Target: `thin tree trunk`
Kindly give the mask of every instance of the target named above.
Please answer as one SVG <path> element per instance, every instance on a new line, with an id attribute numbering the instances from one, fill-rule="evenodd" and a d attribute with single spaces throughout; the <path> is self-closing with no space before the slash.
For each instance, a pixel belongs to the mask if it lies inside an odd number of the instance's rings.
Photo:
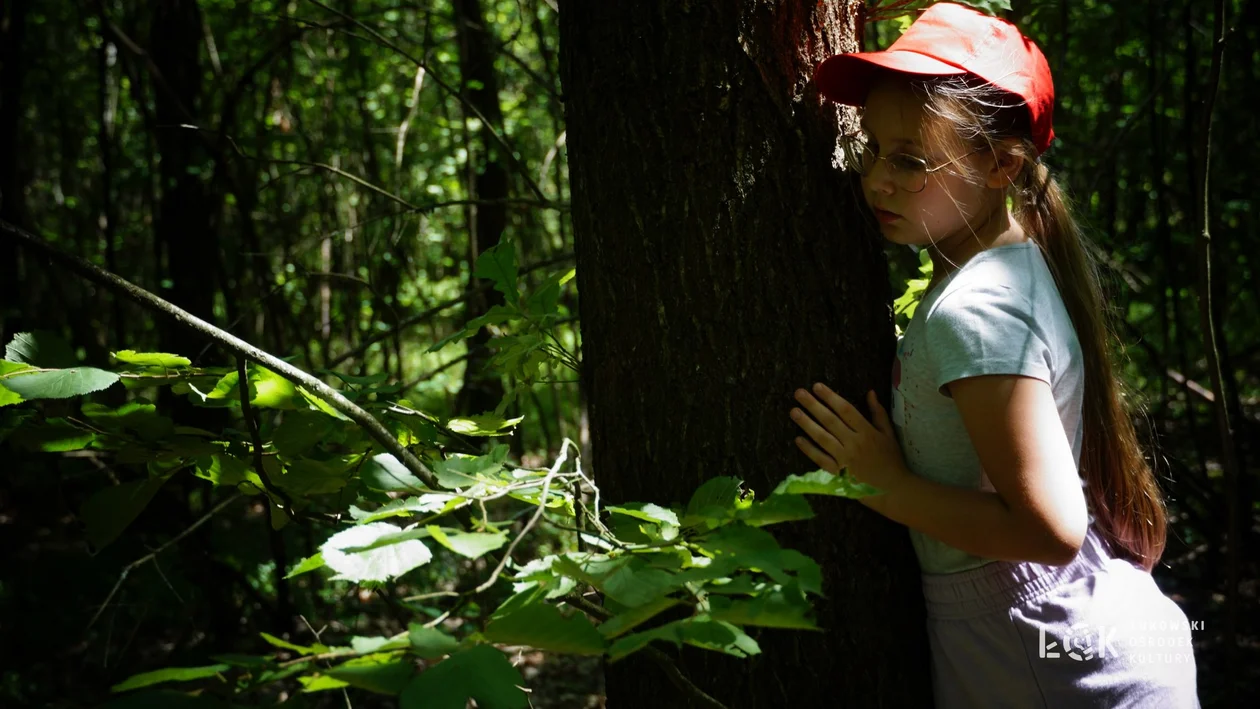
<path id="1" fill-rule="evenodd" d="M 480 0 L 452 0 L 459 43 L 462 85 L 467 101 L 490 121 L 481 125 L 475 146 L 481 161 L 479 169 L 470 149 L 469 164 L 475 174 L 471 179 L 470 199 L 490 201 L 505 199 L 508 195 L 508 181 L 501 147 L 491 134 L 491 129 L 501 129 L 503 124 L 498 95 L 498 78 L 493 64 L 492 38 Z M 489 340 L 490 334 L 483 329 L 466 341 L 469 351 L 475 353 L 468 358 L 463 385 L 456 403 L 456 411 L 475 414 L 495 409 L 505 394 L 498 374 L 487 373 L 486 361 L 494 354 L 483 347 Z M 468 209 L 470 229 L 469 261 L 474 264 L 478 256 L 499 243 L 506 225 L 506 206 L 501 203 L 470 205 Z M 465 319 L 469 320 L 504 302 L 503 295 L 495 290 L 470 295 L 465 310 Z M 476 284 L 476 276 L 470 277 L 469 288 Z M 515 436 L 513 446 L 520 446 Z"/>
<path id="2" fill-rule="evenodd" d="M 810 81 L 815 64 L 832 53 L 856 50 L 857 2 L 608 2 L 575 1 L 560 6 L 561 52 L 584 355 L 582 373 L 593 450 L 587 459 L 606 500 L 684 504 L 698 485 L 715 476 L 738 476 L 764 498 L 784 476 L 815 468 L 791 442 L 798 430 L 788 417 L 795 389 L 824 381 L 864 409 L 864 393 L 873 387 L 888 403 L 895 341 L 889 307 L 890 291 L 880 239 L 865 228 L 853 181 L 834 167 L 838 111 L 820 102 Z M 891 523 L 853 500 L 815 499 L 816 520 L 772 528 L 780 542 L 819 561 L 828 599 L 818 603 L 820 633 L 753 630 L 763 654 L 742 660 L 683 646 L 678 665 L 703 690 L 733 708 L 930 705 L 929 658 L 919 571 L 905 527 Z M 633 656 L 607 667 L 608 706 L 614 709 L 688 706 L 654 666 Z"/>

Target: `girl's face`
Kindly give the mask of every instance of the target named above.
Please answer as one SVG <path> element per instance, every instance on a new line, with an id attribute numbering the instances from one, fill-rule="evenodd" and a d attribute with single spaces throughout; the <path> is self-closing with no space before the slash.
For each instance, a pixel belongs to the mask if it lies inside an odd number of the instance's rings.
<path id="1" fill-rule="evenodd" d="M 968 238 L 981 215 L 993 207 L 994 191 L 969 181 L 959 174 L 970 162 L 984 156 L 963 157 L 941 169 L 927 173 L 925 187 L 919 192 L 906 191 L 894 181 L 889 160 L 878 160 L 862 181 L 863 195 L 878 219 L 881 232 L 885 238 L 897 244 L 925 246 Z M 926 139 L 925 121 L 939 120 L 926 111 L 922 97 L 915 94 L 902 82 L 884 78 L 874 85 L 867 98 L 862 125 L 870 141 L 870 147 L 880 158 L 902 153 L 923 159 L 931 169 L 951 161 L 958 153 L 951 154 Z"/>

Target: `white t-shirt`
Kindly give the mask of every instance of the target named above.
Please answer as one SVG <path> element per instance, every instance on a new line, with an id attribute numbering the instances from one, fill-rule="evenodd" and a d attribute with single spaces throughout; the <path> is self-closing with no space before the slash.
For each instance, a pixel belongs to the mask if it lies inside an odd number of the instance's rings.
<path id="1" fill-rule="evenodd" d="M 1079 342 L 1052 275 L 1039 247 L 1031 241 L 991 248 L 978 253 L 925 294 L 898 345 L 893 371 L 892 418 L 905 459 L 912 473 L 944 484 L 993 491 L 952 398 L 943 392 L 944 385 L 955 380 L 983 374 L 1013 374 L 1034 377 L 1050 383 L 1067 438 L 1071 443 L 1078 470 L 1081 450 L 1084 373 Z M 968 570 L 995 561 L 959 550 L 915 529 L 908 530 L 923 573 L 940 574 Z M 1053 473 L 1078 475 L 1076 470 Z"/>

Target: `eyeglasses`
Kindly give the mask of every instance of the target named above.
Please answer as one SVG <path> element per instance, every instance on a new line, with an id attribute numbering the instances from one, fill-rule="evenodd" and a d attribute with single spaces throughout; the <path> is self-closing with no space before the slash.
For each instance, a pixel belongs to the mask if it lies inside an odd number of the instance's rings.
<path id="1" fill-rule="evenodd" d="M 840 139 L 846 167 L 863 177 L 870 176 L 878 160 L 885 160 L 888 165 L 891 179 L 897 187 L 911 193 L 921 192 L 926 186 L 928 175 L 985 149 L 980 148 L 936 166 L 930 168 L 926 160 L 906 153 L 896 153 L 886 156 L 880 156 L 871 148 L 869 139 L 864 132 L 844 134 Z"/>

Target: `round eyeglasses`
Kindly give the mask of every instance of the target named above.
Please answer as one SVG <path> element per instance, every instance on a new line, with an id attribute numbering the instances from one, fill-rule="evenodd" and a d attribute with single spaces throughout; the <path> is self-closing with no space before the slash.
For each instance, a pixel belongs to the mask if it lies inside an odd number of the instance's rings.
<path id="1" fill-rule="evenodd" d="M 906 153 L 896 153 L 886 156 L 879 156 L 870 146 L 869 138 L 863 132 L 842 135 L 840 139 L 846 167 L 863 177 L 869 176 L 880 159 L 887 162 L 891 179 L 898 188 L 911 193 L 921 192 L 926 186 L 928 175 L 944 168 L 964 158 L 984 150 L 980 148 L 936 166 L 930 168 L 926 160 Z"/>

